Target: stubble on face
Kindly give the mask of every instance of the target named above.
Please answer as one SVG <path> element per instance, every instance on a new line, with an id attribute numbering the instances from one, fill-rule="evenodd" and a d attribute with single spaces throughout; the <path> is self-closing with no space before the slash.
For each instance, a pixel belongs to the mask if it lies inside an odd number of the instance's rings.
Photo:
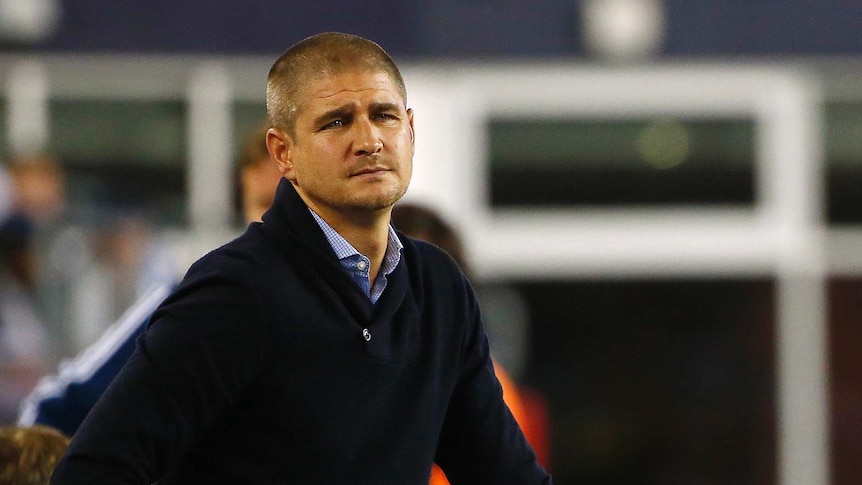
<path id="1" fill-rule="evenodd" d="M 407 185 L 400 182 L 400 177 L 398 180 L 379 185 L 372 190 L 344 191 L 345 197 L 342 206 L 346 210 L 376 211 L 388 208 L 394 205 L 406 193 Z"/>

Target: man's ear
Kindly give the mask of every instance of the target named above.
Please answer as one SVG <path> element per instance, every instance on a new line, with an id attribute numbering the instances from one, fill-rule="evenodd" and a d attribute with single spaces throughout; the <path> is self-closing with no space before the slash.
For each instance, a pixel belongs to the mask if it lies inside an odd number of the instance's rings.
<path id="1" fill-rule="evenodd" d="M 414 112 L 412 108 L 408 108 L 407 111 L 408 122 L 411 134 L 411 142 L 415 143 L 415 139 L 414 116 Z"/>
<path id="2" fill-rule="evenodd" d="M 277 168 L 283 177 L 290 179 L 292 176 L 293 165 L 291 157 L 291 140 L 287 134 L 276 128 L 270 128 L 266 134 L 266 146 L 271 158 L 276 164 Z"/>
<path id="3" fill-rule="evenodd" d="M 412 107 L 407 110 L 408 123 L 411 137 L 410 142 L 411 140 L 411 153 L 415 155 L 415 138 L 414 117 L 414 113 Z"/>

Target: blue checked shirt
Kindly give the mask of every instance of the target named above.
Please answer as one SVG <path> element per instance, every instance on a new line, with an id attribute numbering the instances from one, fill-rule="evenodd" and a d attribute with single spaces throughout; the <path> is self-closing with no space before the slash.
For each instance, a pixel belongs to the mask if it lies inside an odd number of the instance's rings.
<path id="1" fill-rule="evenodd" d="M 325 221 L 313 211 L 308 209 L 324 233 L 326 238 L 333 249 L 343 268 L 360 287 L 373 303 L 377 302 L 387 285 L 387 276 L 392 273 L 400 261 L 401 253 L 403 246 L 391 225 L 389 226 L 387 247 L 381 267 L 372 288 L 369 276 L 370 266 L 370 259 L 360 253 Z"/>

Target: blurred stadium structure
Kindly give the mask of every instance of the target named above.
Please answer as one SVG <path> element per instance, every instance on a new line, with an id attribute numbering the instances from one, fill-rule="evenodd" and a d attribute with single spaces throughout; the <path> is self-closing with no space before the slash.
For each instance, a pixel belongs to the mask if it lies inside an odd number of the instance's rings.
<path id="1" fill-rule="evenodd" d="M 0 57 L 0 154 L 48 148 L 65 162 L 77 221 L 102 218 L 105 207 L 130 207 L 145 214 L 172 256 L 163 275 L 182 270 L 189 258 L 236 233 L 231 172 L 237 140 L 264 115 L 263 94 L 266 73 L 279 49 L 316 30 L 348 30 L 374 38 L 401 58 L 417 129 L 416 169 L 408 198 L 433 205 L 459 226 L 478 277 L 487 281 L 514 282 L 529 295 L 566 285 L 633 285 L 632 293 L 651 293 L 642 282 L 697 287 L 705 282 L 740 283 L 732 292 L 766 293 L 765 301 L 750 303 L 766 314 L 766 343 L 759 355 L 769 368 L 734 366 L 755 404 L 748 403 L 761 426 L 756 433 L 726 436 L 716 448 L 766 446 L 761 454 L 720 462 L 748 466 L 709 474 L 678 467 L 662 472 L 633 458 L 623 464 L 644 482 L 601 480 L 608 469 L 591 470 L 568 450 L 624 454 L 612 436 L 615 424 L 596 431 L 595 441 L 611 440 L 603 446 L 574 444 L 558 430 L 590 430 L 585 424 L 566 426 L 568 397 L 589 391 L 581 372 L 549 371 L 556 364 L 541 343 L 572 336 L 581 311 L 556 301 L 559 325 L 533 321 L 532 334 L 551 333 L 531 346 L 533 361 L 525 377 L 547 390 L 555 429 L 552 469 L 564 483 L 746 483 L 817 485 L 853 483 L 862 469 L 846 457 L 834 431 L 843 427 L 832 400 L 840 393 L 862 401 L 860 388 L 835 391 L 836 355 L 849 352 L 835 336 L 856 335 L 829 322 L 839 310 L 859 317 L 860 309 L 837 309 L 832 293 L 862 288 L 862 57 L 862 39 L 850 40 L 862 23 L 858 7 L 807 10 L 809 2 L 766 2 L 770 6 L 748 7 L 755 18 L 745 20 L 729 1 L 699 8 L 677 2 L 643 1 L 662 10 L 655 26 L 641 26 L 640 34 L 664 37 L 563 43 L 558 29 L 537 34 L 544 22 L 563 10 L 577 17 L 594 2 L 547 2 L 537 11 L 515 2 L 443 2 L 452 11 L 475 22 L 477 32 L 494 32 L 472 44 L 464 30 L 449 43 L 434 27 L 448 31 L 444 7 L 406 7 L 390 1 L 388 21 L 422 19 L 420 33 L 391 32 L 386 36 L 311 19 L 300 35 L 258 38 L 257 52 L 243 53 L 241 41 L 205 52 L 204 38 L 153 30 L 136 50 L 109 53 L 112 34 L 123 47 L 135 44 L 130 34 L 103 25 L 104 37 L 75 37 L 66 23 L 56 38 L 28 51 L 16 45 Z M 82 344 L 98 329 L 75 335 L 92 318 L 93 305 L 84 303 L 61 331 Z M 721 25 L 745 24 L 741 34 L 691 31 L 708 10 Z M 790 18 L 770 36 L 752 37 L 757 18 L 766 20 L 775 8 Z M 78 285 L 79 298 L 98 300 L 101 287 Z M 753 317 L 743 309 L 734 314 L 739 333 Z M 317 7 L 296 7 L 305 16 L 339 4 L 331 1 Z M 590 57 L 590 48 L 621 57 L 610 62 Z M 528 24 L 520 34 L 497 25 L 515 26 L 519 14 Z M 84 7 L 65 6 L 67 18 L 82 18 Z M 254 28 L 272 34 L 277 15 Z M 650 45 L 633 59 L 620 49 Z M 613 0 L 622 10 L 639 0 Z M 857 387 L 862 378 L 856 369 L 848 382 Z M 710 291 L 709 283 L 701 293 L 681 293 L 698 299 Z M 847 425 L 860 427 L 857 408 Z M 497 53 L 489 36 L 504 44 Z M 832 44 L 814 35 L 829 32 Z M 796 39 L 796 51 L 781 41 Z M 560 359 L 573 347 L 559 347 Z"/>

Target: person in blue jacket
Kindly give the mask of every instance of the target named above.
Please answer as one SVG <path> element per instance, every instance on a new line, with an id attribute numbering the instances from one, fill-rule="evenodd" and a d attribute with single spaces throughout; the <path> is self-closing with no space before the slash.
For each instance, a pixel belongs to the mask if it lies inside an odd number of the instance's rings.
<path id="1" fill-rule="evenodd" d="M 22 403 L 18 418 L 19 426 L 45 425 L 58 429 L 68 436 L 74 435 L 86 416 L 133 353 L 137 339 L 144 330 L 151 315 L 176 286 L 177 282 L 160 284 L 149 289 L 115 322 L 93 343 L 72 360 L 61 363 L 57 373 L 43 378 Z M 246 223 L 259 221 L 272 202 L 281 175 L 268 153 L 265 141 L 269 122 L 262 122 L 245 136 L 237 161 L 240 208 Z"/>
<path id="2" fill-rule="evenodd" d="M 390 224 L 391 207 L 404 195 L 412 174 L 414 139 L 413 111 L 407 107 L 405 85 L 397 66 L 382 48 L 370 40 L 349 34 L 325 33 L 310 37 L 289 48 L 273 65 L 267 80 L 268 151 L 282 174 L 272 207 L 239 237 L 199 259 L 152 316 L 136 350 L 81 425 L 51 478 L 54 485 L 232 483 L 426 484 L 435 461 L 453 484 L 551 484 L 550 475 L 542 468 L 503 399 L 501 386 L 495 375 L 476 297 L 467 279 L 450 256 L 437 247 L 397 232 Z"/>

